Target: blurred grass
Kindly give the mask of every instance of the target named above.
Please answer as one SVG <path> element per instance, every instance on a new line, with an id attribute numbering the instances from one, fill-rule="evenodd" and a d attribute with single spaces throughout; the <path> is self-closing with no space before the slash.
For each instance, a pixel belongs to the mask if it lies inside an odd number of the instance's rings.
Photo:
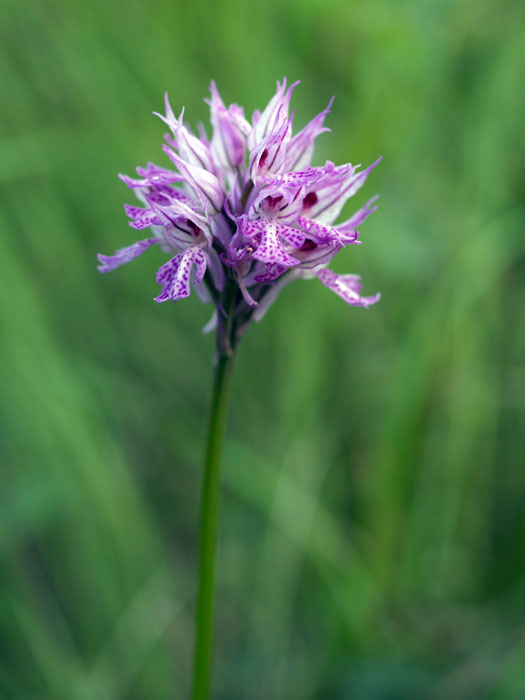
<path id="1" fill-rule="evenodd" d="M 362 228 L 363 247 L 343 253 L 336 269 L 362 273 L 367 294 L 381 289 L 383 300 L 369 312 L 348 308 L 320 285 L 303 281 L 289 287 L 261 325 L 251 329 L 240 349 L 225 465 L 219 565 L 215 698 L 256 700 L 326 698 L 374 700 L 465 699 L 517 700 L 525 697 L 525 548 L 523 422 L 525 387 L 523 306 L 524 210 L 523 65 L 524 5 L 516 2 L 373 2 L 205 3 L 25 2 L 8 1 L 1 6 L 0 225 L 2 236 L 0 315 L 0 454 L 1 462 L 0 697 L 12 700 L 158 700 L 186 697 L 190 663 L 201 442 L 213 341 L 199 334 L 210 312 L 194 298 L 177 306 L 154 304 L 154 272 L 163 255 L 155 252 L 104 279 L 95 270 L 95 252 L 109 252 L 133 240 L 120 205 L 131 200 L 116 176 L 150 160 L 161 162 L 162 126 L 151 114 L 168 88 L 173 106 L 185 104 L 190 121 L 207 120 L 203 98 L 213 77 L 226 99 L 253 109 L 265 104 L 281 75 L 304 80 L 294 95 L 299 125 L 320 111 L 335 93 L 330 135 L 320 137 L 318 159 L 368 163 L 385 155 L 356 205 L 375 192 L 381 193 L 380 209 Z"/>

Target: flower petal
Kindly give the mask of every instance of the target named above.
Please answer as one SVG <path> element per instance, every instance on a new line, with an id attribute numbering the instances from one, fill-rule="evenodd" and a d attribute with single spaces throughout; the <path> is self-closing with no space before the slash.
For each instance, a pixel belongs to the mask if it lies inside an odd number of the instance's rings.
<path id="1" fill-rule="evenodd" d="M 125 204 L 124 206 L 127 216 L 135 220 L 129 222 L 129 225 L 134 228 L 140 230 L 155 225 L 162 225 L 162 219 L 151 209 L 146 209 Z"/>
<path id="2" fill-rule="evenodd" d="M 178 119 L 176 119 L 169 103 L 167 91 L 165 94 L 165 101 L 166 117 L 157 112 L 152 113 L 166 123 L 170 129 L 174 137 L 174 142 L 181 157 L 189 163 L 212 171 L 214 168 L 209 146 L 200 139 L 195 136 L 183 125 L 184 107 Z"/>
<path id="3" fill-rule="evenodd" d="M 260 221 L 248 223 L 248 230 L 252 224 L 259 224 L 259 229 L 261 236 L 260 242 L 256 250 L 253 254 L 253 258 L 268 263 L 277 263 L 284 266 L 289 267 L 296 265 L 300 262 L 288 254 L 280 242 L 275 221 L 266 221 L 260 220 Z M 247 235 L 245 231 L 242 232 Z"/>
<path id="4" fill-rule="evenodd" d="M 335 221 L 347 200 L 355 194 L 364 184 L 370 172 L 380 162 L 380 158 L 363 171 L 355 173 L 356 168 L 349 165 L 334 169 L 334 173 L 319 181 L 312 186 L 317 201 L 308 209 L 308 215 L 312 218 L 330 224 Z"/>
<path id="5" fill-rule="evenodd" d="M 252 180 L 256 183 L 260 177 L 270 173 L 280 173 L 283 169 L 286 153 L 286 145 L 290 139 L 292 130 L 293 112 L 290 118 L 286 118 L 280 121 L 277 129 L 261 142 L 252 152 L 250 156 L 249 170 Z"/>
<path id="6" fill-rule="evenodd" d="M 241 216 L 238 221 L 240 232 L 257 247 L 252 257 L 266 263 L 276 263 L 288 267 L 299 264 L 298 260 L 287 253 L 280 240 L 281 238 L 293 248 L 299 248 L 303 245 L 305 238 L 304 233 L 297 229 L 282 225 L 273 219 L 259 219 L 251 222 L 246 216 Z"/>
<path id="7" fill-rule="evenodd" d="M 170 184 L 176 182 L 180 182 L 184 179 L 180 174 L 167 170 L 162 173 L 157 173 L 141 178 L 132 178 L 123 174 L 118 175 L 121 180 L 131 189 L 149 187 L 153 187 Z"/>
<path id="8" fill-rule="evenodd" d="M 230 104 L 228 109 L 229 115 L 232 121 L 237 127 L 244 135 L 248 135 L 251 131 L 252 127 L 245 117 L 243 108 L 236 104 Z"/>
<path id="9" fill-rule="evenodd" d="M 254 200 L 249 212 L 256 216 L 259 215 L 263 218 L 277 218 L 280 223 L 287 224 L 293 224 L 303 208 L 304 188 L 300 187 L 296 189 L 280 185 L 271 185 L 262 189 Z"/>
<path id="10" fill-rule="evenodd" d="M 282 85 L 277 81 L 277 91 L 268 104 L 262 114 L 254 114 L 254 127 L 248 136 L 248 146 L 251 151 L 267 138 L 280 128 L 281 120 L 287 120 L 289 105 L 293 90 L 300 81 L 294 82 L 286 92 L 287 81 L 284 77 Z"/>
<path id="11" fill-rule="evenodd" d="M 295 253 L 296 257 L 301 261 L 299 268 L 303 270 L 312 270 L 322 265 L 328 264 L 337 254 L 341 250 L 342 246 L 336 243 L 322 244 L 318 245 L 307 239 L 305 245 Z"/>
<path id="12" fill-rule="evenodd" d="M 298 216 L 295 224 L 308 234 L 309 237 L 317 243 L 326 243 L 330 242 L 342 245 L 355 244 L 360 244 L 361 242 L 357 240 L 358 236 L 358 231 L 348 228 L 343 232 L 339 230 L 339 227 L 333 227 L 320 222 L 305 216 Z"/>
<path id="13" fill-rule="evenodd" d="M 214 160 L 221 168 L 233 168 L 245 162 L 245 140 L 239 126 L 240 113 L 234 112 L 235 116 L 226 108 L 218 92 L 214 80 L 210 86 L 211 95 L 210 106 L 210 118 L 213 129 L 211 152 Z"/>
<path id="14" fill-rule="evenodd" d="M 176 154 L 169 146 L 163 145 L 163 149 L 195 192 L 206 210 L 213 214 L 221 210 L 224 200 L 224 195 L 219 181 L 215 175 L 200 167 L 191 164 L 185 161 Z"/>
<path id="15" fill-rule="evenodd" d="M 194 246 L 188 248 L 183 252 L 178 254 L 158 269 L 156 278 L 157 282 L 162 285 L 161 293 L 154 300 L 160 303 L 171 298 L 173 301 L 190 296 L 190 280 L 192 269 L 195 265 L 196 268 L 194 280 L 194 284 L 200 284 L 203 280 L 206 269 L 206 258 L 204 252 L 199 248 Z"/>
<path id="16" fill-rule="evenodd" d="M 288 170 L 297 170 L 309 165 L 311 161 L 314 149 L 314 142 L 317 136 L 322 133 L 331 130 L 322 126 L 326 116 L 330 111 L 334 99 L 332 96 L 325 110 L 319 114 L 291 139 L 287 147 L 285 167 Z"/>
<path id="17" fill-rule="evenodd" d="M 376 206 L 372 206 L 378 198 L 378 194 L 372 198 L 349 219 L 342 223 L 337 225 L 338 231 L 346 234 L 353 230 L 363 222 L 367 217 L 379 208 Z"/>
<path id="18" fill-rule="evenodd" d="M 155 212 L 164 224 L 169 223 L 177 225 L 181 222 L 184 222 L 183 229 L 188 231 L 196 237 L 202 235 L 210 246 L 212 242 L 212 234 L 207 219 L 192 207 L 180 200 L 174 199 L 168 202 L 163 202 L 159 203 L 153 200 L 151 201 L 146 197 Z"/>
<path id="19" fill-rule="evenodd" d="M 120 266 L 129 262 L 140 255 L 151 246 L 160 242 L 158 238 L 151 238 L 139 241 L 129 246 L 117 250 L 114 255 L 110 256 L 99 254 L 97 256 L 101 264 L 97 269 L 102 273 L 107 273 Z"/>
<path id="20" fill-rule="evenodd" d="M 294 248 L 300 248 L 304 244 L 305 240 L 305 234 L 298 229 L 285 226 L 279 223 L 276 223 L 276 227 L 278 235 L 286 241 L 290 245 Z"/>
<path id="21" fill-rule="evenodd" d="M 259 274 L 254 277 L 254 281 L 259 283 L 266 282 L 270 282 L 275 280 L 281 276 L 285 272 L 290 268 L 276 263 L 268 263 L 265 267 L 265 271 Z"/>
<path id="22" fill-rule="evenodd" d="M 311 186 L 323 176 L 326 174 L 326 166 L 324 167 L 308 167 L 302 170 L 290 172 L 286 172 L 277 175 L 269 174 L 264 174 L 260 175 L 260 180 L 269 185 L 276 186 L 282 185 L 296 187 L 307 186 Z M 333 168 L 333 164 L 328 162 Z"/>
<path id="23" fill-rule="evenodd" d="M 339 275 L 328 269 L 324 268 L 315 272 L 316 275 L 324 285 L 336 293 L 345 301 L 350 305 L 367 307 L 379 301 L 380 297 L 379 293 L 371 297 L 361 297 L 359 294 L 361 287 L 359 275 Z"/>

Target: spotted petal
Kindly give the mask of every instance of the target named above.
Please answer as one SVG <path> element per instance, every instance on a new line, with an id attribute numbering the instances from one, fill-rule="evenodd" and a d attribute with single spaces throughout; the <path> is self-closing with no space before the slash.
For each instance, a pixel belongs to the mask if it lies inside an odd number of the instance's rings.
<path id="1" fill-rule="evenodd" d="M 146 209 L 125 204 L 124 206 L 127 216 L 134 220 L 129 222 L 130 227 L 140 230 L 155 225 L 161 225 L 162 221 L 158 215 L 151 209 Z"/>
<path id="2" fill-rule="evenodd" d="M 205 254 L 200 248 L 194 247 L 189 247 L 185 251 L 180 253 L 159 268 L 156 278 L 157 282 L 162 285 L 161 293 L 154 300 L 160 303 L 169 299 L 176 300 L 190 296 L 190 283 L 191 273 L 194 266 L 196 268 L 193 282 L 197 285 L 202 282 L 207 267 Z"/>
<path id="3" fill-rule="evenodd" d="M 253 254 L 253 258 L 268 263 L 276 263 L 284 266 L 289 267 L 299 264 L 298 260 L 287 253 L 280 240 L 281 236 L 291 247 L 298 248 L 304 241 L 304 234 L 297 230 L 279 224 L 274 220 L 266 220 L 262 219 L 254 221 L 250 221 L 245 217 L 241 217 L 239 224 L 241 232 L 249 239 L 260 239 L 256 250 Z"/>
<path id="4" fill-rule="evenodd" d="M 133 178 L 123 174 L 119 174 L 119 178 L 131 189 L 150 187 L 155 187 L 170 184 L 177 182 L 181 182 L 184 178 L 179 174 L 169 170 L 165 170 L 164 172 L 159 172 L 139 178 Z"/>
<path id="5" fill-rule="evenodd" d="M 290 172 L 285 172 L 276 175 L 270 174 L 264 174 L 260 175 L 260 180 L 266 184 L 275 186 L 282 185 L 296 187 L 307 186 L 311 186 L 322 177 L 326 174 L 326 167 L 307 167 L 306 169 Z M 333 164 L 329 164 L 331 165 L 333 169 Z"/>
<path id="6" fill-rule="evenodd" d="M 120 266 L 129 262 L 142 254 L 146 250 L 153 245 L 160 242 L 158 238 L 148 238 L 150 239 L 141 240 L 131 245 L 116 251 L 114 255 L 108 256 L 101 254 L 97 256 L 101 264 L 97 268 L 101 273 L 106 273 L 115 269 Z"/>
<path id="7" fill-rule="evenodd" d="M 273 281 L 280 277 L 282 274 L 288 270 L 288 267 L 275 263 L 266 264 L 264 272 L 258 273 L 254 278 L 255 281 L 260 283 Z"/>
<path id="8" fill-rule="evenodd" d="M 309 237 L 317 243 L 324 243 L 331 242 L 338 243 L 342 245 L 353 244 L 360 244 L 360 241 L 357 240 L 358 236 L 357 230 L 346 227 L 345 231 L 341 231 L 338 227 L 336 228 L 304 216 L 298 216 L 295 224 L 308 234 Z"/>
<path id="9" fill-rule="evenodd" d="M 350 305 L 367 307 L 379 301 L 380 297 L 379 293 L 371 297 L 361 297 L 359 293 L 362 287 L 359 275 L 339 275 L 328 269 L 324 268 L 315 273 L 322 283 L 337 294 Z"/>

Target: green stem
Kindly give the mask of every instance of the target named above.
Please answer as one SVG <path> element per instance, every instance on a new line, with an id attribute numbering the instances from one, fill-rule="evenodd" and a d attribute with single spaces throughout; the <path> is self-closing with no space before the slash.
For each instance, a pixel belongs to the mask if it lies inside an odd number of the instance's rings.
<path id="1" fill-rule="evenodd" d="M 201 503 L 199 564 L 195 638 L 192 700 L 208 700 L 210 691 L 212 663 L 214 593 L 214 567 L 217 538 L 220 492 L 220 466 L 223 440 L 228 412 L 228 403 L 234 364 L 234 354 L 229 339 L 232 330 L 233 306 L 235 291 L 232 285 L 225 295 L 228 304 L 225 304 L 227 316 L 219 325 L 218 334 L 218 348 L 215 367 L 205 453 Z"/>

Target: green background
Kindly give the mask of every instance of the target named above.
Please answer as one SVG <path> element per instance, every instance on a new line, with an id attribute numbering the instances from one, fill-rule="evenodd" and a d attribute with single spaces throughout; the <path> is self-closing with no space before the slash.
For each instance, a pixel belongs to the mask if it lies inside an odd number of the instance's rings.
<path id="1" fill-rule="evenodd" d="M 157 305 L 154 274 L 164 257 L 157 249 L 107 277 L 97 274 L 95 257 L 136 240 L 121 207 L 133 197 L 116 176 L 150 160 L 168 166 L 160 148 L 165 127 L 150 112 L 161 109 L 164 89 L 192 123 L 208 118 L 203 98 L 213 77 L 226 101 L 263 108 L 282 76 L 303 81 L 294 96 L 297 127 L 302 126 L 336 97 L 328 123 L 333 131 L 319 138 L 315 163 L 384 160 L 345 211 L 349 213 L 379 192 L 380 208 L 361 228 L 362 247 L 349 247 L 333 263 L 337 272 L 362 273 L 365 295 L 382 291 L 382 302 L 369 310 L 348 307 L 318 282 L 299 281 L 287 288 L 261 324 L 252 327 L 240 346 L 224 462 L 218 569 L 214 697 L 223 700 L 436 700 L 525 699 L 525 527 L 523 454 L 525 390 L 523 305 L 524 183 L 524 3 L 433 0 L 214 2 L 4 1 L 0 10 L 0 276 L 0 473 L 0 698 L 8 700 L 168 700 L 187 697 L 191 660 L 201 450 L 214 339 L 199 332 L 211 313 L 195 296 L 182 303 Z"/>

